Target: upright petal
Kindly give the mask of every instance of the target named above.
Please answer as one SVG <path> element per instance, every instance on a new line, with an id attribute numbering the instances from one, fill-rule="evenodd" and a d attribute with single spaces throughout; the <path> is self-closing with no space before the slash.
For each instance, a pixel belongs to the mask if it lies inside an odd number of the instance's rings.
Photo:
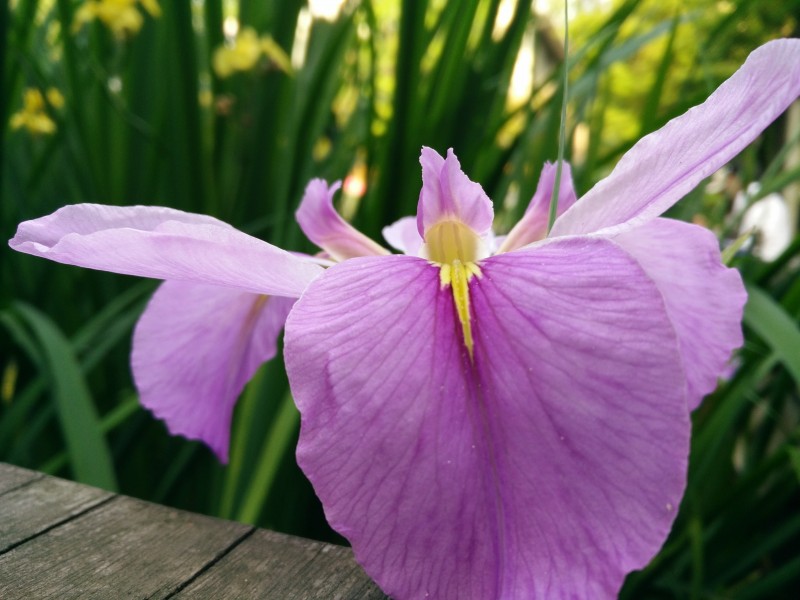
<path id="1" fill-rule="evenodd" d="M 419 234 L 426 239 L 426 233 L 430 228 L 444 220 L 454 220 L 466 225 L 479 236 L 483 236 L 490 231 L 493 218 L 493 209 L 492 204 L 480 185 L 471 181 L 461 169 L 460 164 L 452 149 L 448 150 L 446 159 L 442 158 L 434 149 L 423 147 L 420 159 L 423 184 L 418 203 L 417 222 Z"/>
<path id="2" fill-rule="evenodd" d="M 551 202 L 557 173 L 557 164 L 547 162 L 543 167 L 535 193 L 521 220 L 513 227 L 500 246 L 497 252 L 505 252 L 520 248 L 528 244 L 541 240 L 546 237 Z M 560 216 L 576 202 L 577 198 L 571 172 L 571 167 L 568 162 L 564 162 L 560 181 L 556 215 Z"/>
<path id="3" fill-rule="evenodd" d="M 743 344 L 741 322 L 747 295 L 739 272 L 722 265 L 717 239 L 710 231 L 698 226 L 674 220 L 659 218 L 612 238 L 636 260 L 655 283 L 663 297 L 668 314 L 677 335 L 687 382 L 687 399 L 690 410 L 696 408 L 705 395 L 713 391 L 731 356 L 732 351 Z"/>
<path id="4" fill-rule="evenodd" d="M 416 218 L 412 216 L 403 217 L 390 225 L 383 228 L 382 233 L 385 240 L 394 248 L 407 255 L 418 256 L 423 242 L 417 227 Z"/>
<path id="5" fill-rule="evenodd" d="M 388 251 L 346 222 L 336 211 L 333 205 L 333 196 L 340 187 L 340 182 L 335 182 L 331 187 L 322 179 L 314 179 L 307 186 L 301 203 L 296 213 L 296 218 L 302 230 L 309 239 L 336 260 L 341 261 L 359 256 L 382 255 L 388 254 Z"/>
<path id="6" fill-rule="evenodd" d="M 320 266 L 241 232 L 226 224 L 213 218 L 166 208 L 137 206 L 127 207 L 82 204 L 63 207 L 51 215 L 20 224 L 15 237 L 8 243 L 13 249 L 63 263 L 118 273 L 169 280 L 182 280 L 226 286 L 255 293 L 298 297 L 309 283 L 323 271 Z"/>
<path id="7" fill-rule="evenodd" d="M 800 95 L 800 39 L 785 39 L 770 42 L 752 52 L 742 67 L 704 102 L 666 124 L 663 128 L 643 138 L 624 155 L 610 175 L 598 183 L 555 223 L 551 236 L 600 232 L 608 234 L 620 232 L 657 217 L 714 172 L 734 157 L 753 140 Z"/>
<path id="8" fill-rule="evenodd" d="M 297 458 L 320 496 L 330 524 L 351 541 L 356 557 L 387 594 L 397 599 L 614 598 L 627 572 L 645 565 L 665 540 L 683 492 L 690 427 L 677 344 L 657 289 L 631 258 L 607 239 L 558 240 L 535 249 L 498 255 L 480 263 L 483 275 L 471 279 L 475 358 L 468 356 L 450 290 L 440 288 L 439 268 L 412 257 L 359 259 L 335 266 L 308 287 L 287 320 L 285 355 L 290 382 L 303 419 Z"/>
<path id="9" fill-rule="evenodd" d="M 166 281 L 158 288 L 139 321 L 134 332 L 131 364 L 141 403 L 166 423 L 171 433 L 202 441 L 210 447 L 222 462 L 227 462 L 232 412 L 236 401 L 244 386 L 262 363 L 274 357 L 277 351 L 277 340 L 294 300 L 289 298 L 262 296 L 222 287 L 177 281 Z"/>

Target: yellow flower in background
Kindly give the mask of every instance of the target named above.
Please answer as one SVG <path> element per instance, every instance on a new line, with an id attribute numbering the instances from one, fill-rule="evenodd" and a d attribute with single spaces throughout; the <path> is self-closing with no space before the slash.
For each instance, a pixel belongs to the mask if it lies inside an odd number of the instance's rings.
<path id="1" fill-rule="evenodd" d="M 248 71 L 255 67 L 263 55 L 270 59 L 280 69 L 287 73 L 291 73 L 291 66 L 289 58 L 285 51 L 269 36 L 259 37 L 255 30 L 249 27 L 244 27 L 239 33 L 231 45 L 224 45 L 217 48 L 214 53 L 213 60 L 213 68 L 219 77 L 224 78 L 228 77 L 235 72 Z"/>
<path id="2" fill-rule="evenodd" d="M 213 68 L 220 77 L 228 77 L 236 71 L 246 71 L 251 69 L 257 64 L 261 54 L 261 49 L 258 36 L 254 29 L 246 27 L 236 37 L 232 45 L 228 46 L 221 46 L 215 50 L 213 58 Z"/>
<path id="3" fill-rule="evenodd" d="M 150 15 L 157 18 L 161 15 L 161 10 L 157 0 L 140 0 L 141 4 Z"/>
<path id="4" fill-rule="evenodd" d="M 59 109 L 63 107 L 65 101 L 63 96 L 60 91 L 56 88 L 50 87 L 46 92 L 46 96 L 47 100 L 51 106 L 55 109 Z"/>
<path id="5" fill-rule="evenodd" d="M 87 23 L 97 18 L 118 37 L 123 37 L 137 33 L 143 24 L 143 15 L 136 5 L 140 4 L 152 17 L 158 17 L 162 14 L 157 0 L 88 0 L 82 4 L 75 14 L 72 26 L 73 33 L 77 31 Z"/>
<path id="6" fill-rule="evenodd" d="M 54 109 L 60 109 L 64 104 L 63 95 L 55 88 L 49 88 L 46 92 L 46 101 L 40 90 L 36 88 L 27 88 L 24 92 L 22 109 L 11 116 L 10 125 L 13 130 L 24 128 L 34 135 L 50 135 L 56 131 L 56 123 L 47 112 L 48 104 Z"/>
<path id="7" fill-rule="evenodd" d="M 291 60 L 287 54 L 274 40 L 271 36 L 263 36 L 260 41 L 262 51 L 267 58 L 268 58 L 281 70 L 287 74 L 291 74 L 293 70 L 291 64 Z"/>

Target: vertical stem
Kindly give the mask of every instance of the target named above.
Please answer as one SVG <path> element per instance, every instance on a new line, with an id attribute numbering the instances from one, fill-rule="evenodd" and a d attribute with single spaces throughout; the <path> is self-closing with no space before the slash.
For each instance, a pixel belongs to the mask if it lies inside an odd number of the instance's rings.
<path id="1" fill-rule="evenodd" d="M 800 166 L 800 144 L 797 143 L 800 135 L 800 101 L 796 101 L 789 107 L 786 128 L 786 138 L 792 141 L 792 148 L 789 152 L 784 165 L 785 171 L 791 171 Z M 800 214 L 800 183 L 794 182 L 785 188 L 783 194 L 786 200 L 790 214 L 789 223 L 792 224 L 792 235 L 796 234 L 796 226 L 798 218 Z"/>
<path id="2" fill-rule="evenodd" d="M 568 68 L 569 64 L 568 55 L 568 38 L 569 34 L 568 25 L 568 1 L 565 0 L 564 7 L 564 20 L 565 25 L 564 40 L 563 85 L 560 131 L 559 132 L 559 144 L 556 177 L 549 209 L 549 215 L 547 232 L 549 233 L 556 219 L 557 213 L 558 198 L 559 196 L 565 146 L 566 128 L 566 116 L 568 93 Z"/>
<path id="3" fill-rule="evenodd" d="M 273 484 L 281 462 L 286 454 L 291 451 L 299 422 L 299 414 L 296 408 L 291 394 L 287 392 L 283 399 L 266 438 L 251 481 L 235 520 L 245 523 L 255 524 L 259 517 L 273 488 Z"/>

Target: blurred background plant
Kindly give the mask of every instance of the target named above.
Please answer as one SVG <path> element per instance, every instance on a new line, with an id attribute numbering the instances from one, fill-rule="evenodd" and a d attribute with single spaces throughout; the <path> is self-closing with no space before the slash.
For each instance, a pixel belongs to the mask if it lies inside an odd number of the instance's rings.
<path id="1" fill-rule="evenodd" d="M 424 143 L 441 151 L 454 147 L 466 172 L 494 199 L 500 228 L 516 220 L 533 192 L 542 162 L 556 159 L 561 88 L 563 1 L 469 0 L 253 1 L 239 0 L 11 0 L 0 3 L 0 163 L 0 225 L 7 240 L 18 222 L 46 214 L 67 203 L 155 204 L 214 215 L 268 241 L 296 250 L 313 250 L 294 223 L 293 212 L 309 178 L 344 179 L 339 210 L 377 240 L 383 226 L 415 210 L 420 183 L 419 150 Z M 311 537 L 337 540 L 294 459 L 298 420 L 279 359 L 264 366 L 246 389 L 236 411 L 230 465 L 222 468 L 204 446 L 168 435 L 163 425 L 139 407 L 128 367 L 131 329 L 156 283 L 62 266 L 11 252 L 3 246 L 0 283 L 0 459 L 155 501 Z M 648 568 L 630 576 L 621 596 L 627 598 L 794 598 L 800 582 L 800 276 L 800 240 L 796 233 L 800 195 L 800 109 L 797 104 L 727 167 L 673 209 L 671 216 L 703 223 L 718 233 L 728 259 L 742 271 L 751 294 L 744 318 L 747 340 L 727 378 L 694 415 L 695 429 L 688 490 L 670 540 Z M 771 38 L 799 35 L 800 0 L 769 3 L 755 0 L 573 0 L 567 152 L 581 193 L 609 172 L 621 154 L 640 137 L 705 98 L 757 46 Z M 777 226 L 786 240 L 766 252 Z"/>

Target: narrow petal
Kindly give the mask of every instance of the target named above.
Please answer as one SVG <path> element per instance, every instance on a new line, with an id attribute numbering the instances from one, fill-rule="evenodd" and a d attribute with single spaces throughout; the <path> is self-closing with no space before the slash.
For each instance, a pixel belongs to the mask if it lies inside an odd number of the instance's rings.
<path id="1" fill-rule="evenodd" d="M 624 155 L 610 175 L 596 185 L 556 222 L 550 235 L 557 236 L 598 232 L 612 235 L 657 217 L 732 158 L 751 142 L 800 95 L 800 40 L 786 39 L 770 42 L 755 50 L 740 69 L 717 89 L 705 102 L 671 121 L 661 129 L 643 138 Z"/>
<path id="2" fill-rule="evenodd" d="M 665 540 L 683 491 L 690 429 L 677 343 L 657 288 L 631 257 L 606 239 L 557 240 L 538 248 L 495 256 L 480 263 L 483 275 L 470 280 L 475 342 L 473 361 L 466 352 L 450 290 L 440 288 L 439 268 L 412 257 L 359 259 L 333 267 L 307 289 L 287 320 L 285 355 L 290 382 L 303 419 L 297 460 L 315 486 L 330 524 L 350 540 L 357 558 L 386 593 L 399 600 L 427 597 L 441 599 L 552 598 L 614 598 L 627 572 L 645 565 Z"/>
<path id="3" fill-rule="evenodd" d="M 324 250 L 335 260 L 340 261 L 360 256 L 385 255 L 388 251 L 347 223 L 336 211 L 333 205 L 333 196 L 340 187 L 340 182 L 336 182 L 331 186 L 321 179 L 314 179 L 307 186 L 301 203 L 296 213 L 296 218 L 305 235 L 315 244 Z"/>
<path id="4" fill-rule="evenodd" d="M 699 226 L 668 219 L 659 218 L 612 239 L 635 258 L 657 286 L 663 297 L 668 314 L 677 335 L 687 380 L 687 399 L 690 410 L 696 408 L 706 394 L 714 390 L 718 379 L 725 371 L 733 350 L 741 346 L 743 342 L 741 322 L 747 295 L 739 271 L 722 266 L 717 239 L 711 232 Z"/>
<path id="5" fill-rule="evenodd" d="M 418 231 L 416 217 L 408 216 L 400 219 L 391 225 L 384 227 L 382 233 L 385 240 L 394 248 L 405 254 L 418 257 L 423 241 Z"/>
<path id="6" fill-rule="evenodd" d="M 277 351 L 277 340 L 294 299 L 263 296 L 222 287 L 168 280 L 159 287 L 136 326 L 131 360 L 132 368 L 141 403 L 166 423 L 171 433 L 202 441 L 210 447 L 222 462 L 227 462 L 232 412 L 236 401 L 244 386 L 262 363 L 274 357 Z"/>
<path id="7" fill-rule="evenodd" d="M 183 280 L 227 286 L 256 293 L 298 297 L 312 279 L 322 272 L 322 267 L 243 233 L 217 219 L 166 208 L 137 206 L 127 207 L 82 204 L 63 207 L 51 215 L 20 224 L 16 234 L 9 244 L 15 250 L 67 264 L 125 274 L 169 280 Z"/>
<path id="8" fill-rule="evenodd" d="M 483 236 L 490 231 L 493 218 L 493 210 L 492 203 L 479 184 L 471 181 L 461 169 L 460 164 L 452 149 L 448 150 L 446 159 L 442 158 L 434 149 L 423 147 L 420 159 L 423 183 L 418 205 L 417 220 L 419 234 L 424 238 L 427 230 L 443 220 L 455 220 L 467 226 L 479 236 Z"/>
<path id="9" fill-rule="evenodd" d="M 541 240 L 546 237 L 549 218 L 550 205 L 557 173 L 557 164 L 547 162 L 544 166 L 538 182 L 536 191 L 523 217 L 511 230 L 497 252 L 505 252 L 520 248 L 528 244 Z M 576 202 L 577 198 L 572 177 L 570 164 L 564 161 L 562 169 L 556 215 L 560 216 Z"/>

